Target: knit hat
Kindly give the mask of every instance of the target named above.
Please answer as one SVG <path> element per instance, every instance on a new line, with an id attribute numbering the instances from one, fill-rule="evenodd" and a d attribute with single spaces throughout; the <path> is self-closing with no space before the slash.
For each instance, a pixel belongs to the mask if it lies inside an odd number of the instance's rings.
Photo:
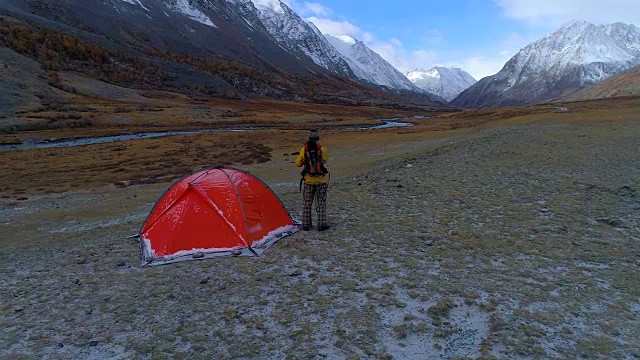
<path id="1" fill-rule="evenodd" d="M 309 132 L 309 140 L 316 140 L 316 141 L 320 139 L 319 133 L 317 129 L 311 129 Z"/>

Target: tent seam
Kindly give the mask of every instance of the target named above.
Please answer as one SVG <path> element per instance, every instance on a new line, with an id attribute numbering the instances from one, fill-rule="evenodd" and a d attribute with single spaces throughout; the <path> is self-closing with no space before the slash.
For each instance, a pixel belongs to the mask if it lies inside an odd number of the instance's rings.
<path id="1" fill-rule="evenodd" d="M 244 205 L 241 199 L 238 191 L 236 186 L 231 179 L 228 173 L 222 168 L 221 167 L 220 171 L 225 174 L 225 175 L 234 189 L 234 191 L 236 194 L 237 199 L 241 209 L 245 226 L 245 236 L 249 237 L 248 225 L 246 217 Z M 251 244 L 247 244 L 248 247 L 251 248 Z"/>
<path id="2" fill-rule="evenodd" d="M 206 194 L 198 184 L 193 184 L 189 183 L 195 190 L 198 195 L 210 205 L 211 205 L 218 214 L 225 222 L 231 229 L 233 229 L 243 242 L 248 246 L 249 246 L 245 237 L 238 233 L 237 229 L 233 225 L 226 216 L 214 202 Z"/>

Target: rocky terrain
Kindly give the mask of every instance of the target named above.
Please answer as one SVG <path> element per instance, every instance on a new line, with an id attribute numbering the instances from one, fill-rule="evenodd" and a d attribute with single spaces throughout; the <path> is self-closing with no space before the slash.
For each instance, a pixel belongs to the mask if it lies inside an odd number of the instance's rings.
<path id="1" fill-rule="evenodd" d="M 459 113 L 418 121 L 416 128 L 324 133 L 333 172 L 329 193 L 330 231 L 302 233 L 283 239 L 260 258 L 231 258 L 188 262 L 153 268 L 140 268 L 136 240 L 126 238 L 136 233 L 155 202 L 171 183 L 104 185 L 40 195 L 26 182 L 21 195 L 5 195 L 0 204 L 0 298 L 0 358 L 115 358 L 319 359 L 530 358 L 638 358 L 640 331 L 640 257 L 640 153 L 637 140 L 640 133 L 637 102 L 566 104 L 566 111 L 519 109 Z M 244 166 L 266 181 L 295 216 L 302 210 L 291 155 L 297 148 L 294 137 L 273 147 L 270 161 Z M 18 154 L 0 153 L 2 161 L 18 174 L 27 162 L 6 162 Z M 477 126 L 453 131 L 444 124 L 459 124 L 470 118 Z M 420 126 L 430 121 L 442 125 L 441 131 Z"/>
<path id="2" fill-rule="evenodd" d="M 577 92 L 566 97 L 565 100 L 571 101 L 596 99 L 625 96 L 636 96 L 640 95 L 640 67 L 636 67 L 616 75 L 597 84 Z"/>

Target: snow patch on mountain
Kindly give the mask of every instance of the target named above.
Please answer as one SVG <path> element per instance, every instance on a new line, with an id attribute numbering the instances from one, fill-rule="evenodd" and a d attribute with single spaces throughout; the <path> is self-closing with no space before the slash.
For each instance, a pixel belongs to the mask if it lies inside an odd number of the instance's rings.
<path id="1" fill-rule="evenodd" d="M 378 54 L 369 48 L 361 41 L 350 36 L 344 35 L 336 36 L 325 34 L 324 36 L 328 41 L 344 58 L 352 70 L 358 78 L 363 79 L 375 84 L 382 85 L 397 89 L 403 89 L 415 91 L 421 91 L 414 84 Z"/>
<path id="2" fill-rule="evenodd" d="M 632 24 L 626 24 L 618 22 L 618 23 L 597 26 L 598 28 L 624 46 L 628 50 L 632 52 L 636 56 L 640 57 L 640 28 L 639 28 Z"/>
<path id="3" fill-rule="evenodd" d="M 405 73 L 406 77 L 418 87 L 441 97 L 447 101 L 451 101 L 462 92 L 477 82 L 473 77 L 463 70 L 458 68 L 435 67 L 429 70 L 418 69 Z"/>
<path id="4" fill-rule="evenodd" d="M 140 0 L 122 0 L 122 1 L 130 4 L 139 6 L 145 10 L 147 11 L 151 11 L 141 3 Z"/>
<path id="5" fill-rule="evenodd" d="M 284 8 L 285 4 L 284 4 L 279 0 L 252 0 L 253 4 L 257 7 L 267 8 L 272 10 L 274 13 L 281 14 L 281 15 L 286 13 L 285 9 Z"/>
<path id="6" fill-rule="evenodd" d="M 193 20 L 214 28 L 218 28 L 217 27 L 208 16 L 191 4 L 190 0 L 171 0 L 167 2 L 167 6 L 172 10 L 180 13 L 188 17 Z M 140 0 L 132 0 L 138 2 Z"/>

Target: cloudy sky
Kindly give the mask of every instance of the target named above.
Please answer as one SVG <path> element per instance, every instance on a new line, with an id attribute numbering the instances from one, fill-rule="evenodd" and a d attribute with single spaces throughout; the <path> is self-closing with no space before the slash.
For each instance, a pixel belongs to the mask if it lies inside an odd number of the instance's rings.
<path id="1" fill-rule="evenodd" d="M 494 74 L 500 70 L 506 61 L 518 52 L 521 48 L 547 34 L 565 22 L 574 19 L 583 19 L 597 24 L 621 21 L 640 26 L 640 0 L 454 0 L 444 1 L 406 0 L 283 0 L 301 16 L 312 22 L 324 33 L 335 35 L 351 35 L 363 41 L 401 71 L 405 72 L 418 68 L 430 68 L 436 65 L 461 67 L 477 79 Z"/>

